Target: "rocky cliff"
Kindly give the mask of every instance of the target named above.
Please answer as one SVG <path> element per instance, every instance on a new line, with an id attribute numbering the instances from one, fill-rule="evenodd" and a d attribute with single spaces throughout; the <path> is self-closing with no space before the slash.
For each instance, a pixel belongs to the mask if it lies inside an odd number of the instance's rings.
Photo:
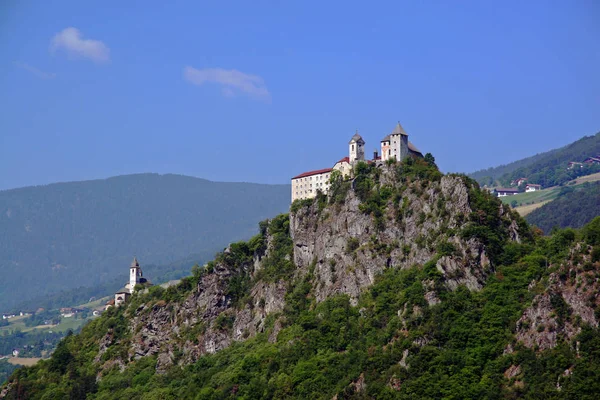
<path id="1" fill-rule="evenodd" d="M 124 307 L 113 308 L 60 345 L 52 359 L 29 372 L 17 373 L 0 397 L 13 398 L 23 392 L 35 399 L 40 387 L 56 398 L 89 394 L 94 398 L 314 398 L 400 397 L 405 398 L 499 398 L 534 397 L 541 392 L 564 395 L 593 389 L 589 382 L 600 367 L 593 358 L 600 340 L 597 330 L 600 300 L 597 295 L 600 264 L 600 220 L 587 231 L 560 231 L 548 238 L 533 232 L 520 217 L 464 176 L 444 175 L 422 160 L 399 163 L 359 164 L 351 181 L 334 175 L 330 194 L 293 203 L 289 213 L 260 223 L 260 233 L 247 242 L 233 243 L 204 267 L 194 267 L 191 276 L 166 289 L 156 287 L 135 293 Z"/>
<path id="2" fill-rule="evenodd" d="M 204 354 L 211 354 L 266 330 L 268 317 L 272 316 L 271 340 L 275 340 L 283 322 L 286 294 L 308 276 L 311 295 L 319 302 L 337 294 L 349 294 L 352 304 L 356 304 L 362 290 L 374 283 L 376 277 L 386 269 L 401 269 L 428 264 L 442 275 L 443 284 L 451 290 L 463 285 L 472 290 L 480 290 L 493 267 L 481 238 L 463 235 L 466 227 L 478 223 L 472 219 L 482 210 L 473 210 L 473 188 L 463 177 L 434 175 L 433 179 L 417 178 L 393 164 L 366 167 L 362 177 L 369 180 L 368 193 L 361 200 L 360 177 L 352 181 L 340 181 L 329 198 L 323 196 L 296 204 L 289 216 L 280 216 L 262 227 L 262 235 L 252 240 L 262 243 L 252 249 L 247 245 L 236 244 L 228 248 L 200 273 L 168 292 L 183 292 L 176 301 L 165 301 L 163 293 L 135 296 L 125 314 L 129 322 L 128 352 L 118 363 L 123 366 L 132 360 L 151 355 L 158 355 L 157 371 L 165 371 L 173 364 L 191 364 Z M 515 216 L 499 202 L 494 202 L 496 222 L 509 240 L 520 240 Z M 434 280 L 422 282 L 427 288 L 425 298 L 430 305 L 439 302 Z M 115 341 L 110 340 L 111 333 L 106 334 L 97 361 L 103 360 L 102 356 Z M 377 197 L 377 216 L 366 207 L 374 193 Z M 107 358 L 105 367 L 112 367 L 116 360 Z"/>

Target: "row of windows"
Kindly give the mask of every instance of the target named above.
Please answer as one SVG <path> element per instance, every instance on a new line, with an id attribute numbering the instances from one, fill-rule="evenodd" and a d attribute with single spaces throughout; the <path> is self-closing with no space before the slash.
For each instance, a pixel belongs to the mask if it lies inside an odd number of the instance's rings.
<path id="1" fill-rule="evenodd" d="M 318 175 L 302 178 L 301 178 L 294 180 L 294 183 L 297 184 L 301 182 L 312 181 L 312 178 L 315 177 L 315 180 L 319 181 L 328 180 L 329 178 L 329 174 L 325 175 Z"/>
<path id="2" fill-rule="evenodd" d="M 313 193 L 313 189 L 307 189 L 303 191 L 302 190 L 298 191 L 295 192 L 295 195 L 298 196 L 304 194 L 308 194 Z M 328 187 L 325 187 L 325 189 L 328 189 Z M 315 189 L 315 191 L 318 190 L 320 189 Z"/>
<path id="3" fill-rule="evenodd" d="M 325 182 L 319 182 L 315 183 L 315 186 L 321 187 L 324 186 L 329 186 L 329 183 Z M 305 185 L 300 185 L 296 187 L 301 189 L 306 188 L 304 187 L 309 188 L 309 187 L 312 188 L 313 186 L 312 182 L 309 186 L 309 184 Z"/>

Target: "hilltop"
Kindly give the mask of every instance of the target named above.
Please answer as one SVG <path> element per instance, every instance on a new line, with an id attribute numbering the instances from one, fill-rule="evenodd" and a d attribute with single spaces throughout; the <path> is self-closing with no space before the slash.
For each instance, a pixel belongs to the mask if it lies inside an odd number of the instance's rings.
<path id="1" fill-rule="evenodd" d="M 75 288 L 99 286 L 116 283 L 121 286 L 127 278 L 127 267 L 134 254 L 145 264 L 164 265 L 191 255 L 196 262 L 206 261 L 230 242 L 249 237 L 256 233 L 256 223 L 277 212 L 285 212 L 289 207 L 290 185 L 267 185 L 247 183 L 225 183 L 178 175 L 137 174 L 90 181 L 62 183 L 0 191 L 0 268 L 2 275 L 0 282 L 0 303 L 4 311 L 27 300 Z M 189 271 L 194 262 L 175 267 Z M 182 273 L 172 268 L 164 272 Z M 156 268 L 154 277 L 158 278 L 160 268 Z M 110 293 L 119 287 L 111 287 Z"/>
<path id="2" fill-rule="evenodd" d="M 568 169 L 568 162 L 583 162 L 586 158 L 600 156 L 600 131 L 594 135 L 584 137 L 568 145 L 504 165 L 489 168 L 471 173 L 469 176 L 475 179 L 482 185 L 495 186 L 496 184 L 507 186 L 513 181 L 523 177 L 527 178 L 529 183 L 539 184 L 545 187 L 559 185 L 583 175 L 600 172 L 600 165 L 581 168 Z"/>

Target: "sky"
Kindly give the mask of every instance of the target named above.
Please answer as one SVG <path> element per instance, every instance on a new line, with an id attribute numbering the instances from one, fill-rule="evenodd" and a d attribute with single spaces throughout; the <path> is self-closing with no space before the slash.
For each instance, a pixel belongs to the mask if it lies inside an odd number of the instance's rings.
<path id="1" fill-rule="evenodd" d="M 379 147 L 379 142 L 400 121 L 413 143 L 424 153 L 431 151 L 443 172 L 468 172 L 502 164 L 555 148 L 600 131 L 600 2 L 595 0 L 551 1 L 387 1 L 225 1 L 47 1 L 5 0 L 0 3 L 0 189 L 148 172 L 185 174 L 217 181 L 284 183 L 301 172 L 328 167 L 348 153 L 348 141 L 356 130 L 364 137 L 368 156 Z"/>

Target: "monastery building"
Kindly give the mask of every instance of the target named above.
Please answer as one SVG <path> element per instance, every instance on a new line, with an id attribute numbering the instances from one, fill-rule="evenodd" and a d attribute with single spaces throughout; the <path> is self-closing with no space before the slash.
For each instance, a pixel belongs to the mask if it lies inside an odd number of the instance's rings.
<path id="1" fill-rule="evenodd" d="M 298 199 L 314 198 L 319 190 L 326 195 L 329 189 L 331 172 L 337 170 L 346 180 L 352 177 L 354 165 L 359 161 L 365 161 L 365 142 L 361 136 L 356 132 L 352 137 L 348 144 L 349 148 L 349 155 L 336 162 L 332 168 L 328 168 L 305 172 L 296 176 L 291 179 L 292 202 Z M 366 162 L 384 162 L 388 160 L 393 159 L 401 161 L 409 156 L 422 157 L 422 153 L 408 140 L 408 135 L 399 122 L 392 132 L 381 140 L 381 157 L 376 150 L 374 153 L 373 159 Z"/>

